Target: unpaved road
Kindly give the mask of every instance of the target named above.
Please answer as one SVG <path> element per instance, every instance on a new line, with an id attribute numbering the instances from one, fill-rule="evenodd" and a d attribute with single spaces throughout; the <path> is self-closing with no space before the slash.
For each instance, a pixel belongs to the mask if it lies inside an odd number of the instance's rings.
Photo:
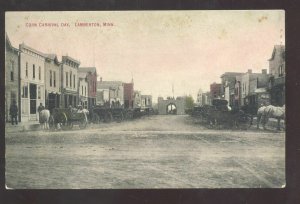
<path id="1" fill-rule="evenodd" d="M 46 188 L 54 189 L 67 188 L 75 189 L 80 188 L 96 189 L 111 188 L 115 189 L 142 188 L 259 188 L 263 187 L 280 188 L 285 184 L 285 132 L 241 131 L 209 130 L 193 122 L 189 116 L 153 116 L 137 120 L 118 123 L 94 125 L 85 130 L 74 129 L 69 131 L 45 132 L 41 131 L 20 133 L 11 133 L 6 135 L 6 185 L 10 188 L 20 189 L 29 188 L 33 189 Z"/>

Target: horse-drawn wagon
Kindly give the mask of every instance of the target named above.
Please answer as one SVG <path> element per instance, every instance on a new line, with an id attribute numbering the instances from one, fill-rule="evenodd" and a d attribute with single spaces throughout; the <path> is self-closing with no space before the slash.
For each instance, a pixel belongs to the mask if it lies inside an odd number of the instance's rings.
<path id="1" fill-rule="evenodd" d="M 217 128 L 215 127 L 232 128 L 243 128 L 243 129 L 247 128 L 248 124 L 250 120 L 249 116 L 239 109 L 232 109 L 232 111 L 230 107 L 228 107 L 228 103 L 227 100 L 221 99 L 213 99 L 212 101 L 212 105 L 205 105 L 201 107 L 194 107 L 194 109 L 190 112 L 191 116 L 195 117 L 201 120 L 201 122 L 202 122 L 210 127 Z"/>
<path id="2" fill-rule="evenodd" d="M 49 120 L 49 124 L 50 128 L 55 128 L 59 126 L 64 130 L 73 128 L 73 125 L 79 125 L 79 128 L 82 129 L 86 128 L 88 122 L 87 115 L 86 113 L 82 111 L 78 111 L 77 109 L 63 108 L 54 108 L 52 111 L 52 113 Z"/>

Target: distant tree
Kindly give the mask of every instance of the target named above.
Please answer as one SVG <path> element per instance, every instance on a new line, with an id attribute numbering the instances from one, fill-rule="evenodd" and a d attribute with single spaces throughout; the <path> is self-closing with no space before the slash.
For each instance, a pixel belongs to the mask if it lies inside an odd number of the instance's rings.
<path id="1" fill-rule="evenodd" d="M 192 96 L 190 95 L 188 96 L 186 96 L 185 101 L 185 109 L 192 109 L 194 106 L 194 100 Z"/>

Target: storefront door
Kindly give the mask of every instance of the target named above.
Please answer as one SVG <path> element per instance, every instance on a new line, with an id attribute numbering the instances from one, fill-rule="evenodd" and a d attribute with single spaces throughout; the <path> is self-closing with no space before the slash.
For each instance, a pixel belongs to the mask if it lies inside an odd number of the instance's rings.
<path id="1" fill-rule="evenodd" d="M 37 99 L 37 85 L 35 84 L 30 84 L 30 111 L 30 118 L 31 120 L 35 120 L 36 119 L 37 105 L 36 103 Z"/>

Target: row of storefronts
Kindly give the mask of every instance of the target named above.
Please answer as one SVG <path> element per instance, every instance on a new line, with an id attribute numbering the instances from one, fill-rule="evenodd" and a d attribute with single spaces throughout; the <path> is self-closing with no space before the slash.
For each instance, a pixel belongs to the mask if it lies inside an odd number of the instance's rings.
<path id="1" fill-rule="evenodd" d="M 5 117 L 6 121 L 10 121 L 9 109 L 12 103 L 15 101 L 19 110 L 19 121 L 29 121 L 38 119 L 37 108 L 41 104 L 51 111 L 55 108 L 66 108 L 71 105 L 75 107 L 80 104 L 87 108 L 96 104 L 96 93 L 97 73 L 95 67 L 79 67 L 80 63 L 79 61 L 68 56 L 62 56 L 62 61 L 60 62 L 55 54 L 45 54 L 26 45 L 24 43 L 20 44 L 18 49 L 13 46 L 12 45 L 7 35 L 6 36 L 6 54 L 5 61 L 6 65 L 5 88 Z"/>
<path id="2" fill-rule="evenodd" d="M 257 107 L 270 104 L 277 106 L 283 106 L 285 103 L 285 75 L 286 77 L 285 68 L 285 45 L 275 45 L 273 49 L 271 57 L 268 61 L 269 61 L 269 73 L 267 73 L 267 69 L 262 69 L 261 73 L 253 73 L 251 69 L 244 73 L 240 72 L 226 72 L 221 75 L 221 83 L 214 83 L 210 85 L 210 91 L 205 93 L 200 89 L 197 96 L 197 101 L 198 105 L 203 105 L 211 103 L 212 99 L 217 98 L 221 98 L 226 99 L 231 107 L 239 107 L 247 105 Z"/>

